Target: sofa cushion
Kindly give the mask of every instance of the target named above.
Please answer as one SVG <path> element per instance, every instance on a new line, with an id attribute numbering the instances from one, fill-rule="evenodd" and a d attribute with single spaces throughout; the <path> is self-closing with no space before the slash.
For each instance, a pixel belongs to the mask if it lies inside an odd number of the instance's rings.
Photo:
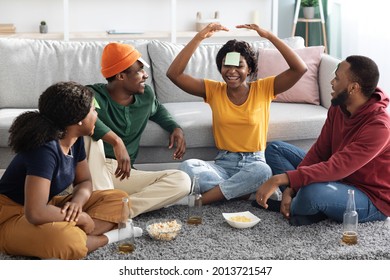
<path id="1" fill-rule="evenodd" d="M 202 101 L 200 102 L 188 102 L 166 103 L 164 105 L 177 122 L 182 128 L 185 134 L 187 148 L 208 147 L 215 147 L 215 144 L 212 132 L 211 122 L 212 118 L 210 106 Z M 140 145 L 143 146 L 168 146 L 169 134 L 160 128 L 156 123 L 149 121 L 145 130 L 142 135 Z"/>
<path id="2" fill-rule="evenodd" d="M 183 91 L 176 86 L 167 78 L 166 73 L 170 65 L 179 52 L 184 48 L 184 44 L 179 44 L 155 40 L 153 40 L 148 45 L 148 50 L 152 63 L 154 83 L 157 97 L 162 103 L 177 102 L 203 102 L 200 97 L 193 96 Z M 195 77 L 213 79 L 213 80 L 222 81 L 222 77 L 218 71 L 215 59 L 219 50 L 223 44 L 221 43 L 203 43 L 198 48 L 192 57 L 185 71 L 189 74 Z M 285 42 L 293 48 L 300 48 L 304 47 L 304 40 L 300 37 L 292 37 L 284 39 Z M 261 40 L 249 43 L 256 51 L 260 48 L 275 48 L 268 40 Z"/>
<path id="3" fill-rule="evenodd" d="M 57 82 L 70 80 L 78 82 L 82 84 L 88 84 L 100 82 L 106 82 L 100 72 L 100 63 L 102 51 L 107 42 L 70 42 L 43 40 L 17 39 L 0 38 L 0 104 L 1 108 L 37 108 L 39 95 L 49 86 Z M 149 63 L 150 60 L 147 54 L 147 40 L 123 41 L 132 44 L 141 52 L 144 59 Z M 152 84 L 152 77 L 147 83 Z"/>
<path id="4" fill-rule="evenodd" d="M 310 139 L 316 139 L 320 133 L 327 116 L 327 109 L 321 106 L 311 104 L 287 103 L 271 102 L 270 117 L 267 141 L 273 141 L 278 140 L 287 141 Z"/>
<path id="5" fill-rule="evenodd" d="M 28 109 L 27 108 L 25 109 L 0 109 L 0 147 L 7 147 L 8 145 L 9 133 L 9 129 L 13 122 L 16 117 L 22 113 L 23 113 L 30 110 L 37 110 L 32 108 Z"/>
<path id="6" fill-rule="evenodd" d="M 269 127 L 267 141 L 282 140 L 292 140 L 313 139 L 317 138 L 325 121 L 327 113 L 327 109 L 321 106 L 309 104 L 279 103 L 271 103 Z M 209 105 L 203 102 L 180 102 L 176 103 L 165 103 L 164 105 L 182 128 L 185 134 L 187 148 L 210 147 L 215 146 L 212 130 L 212 114 Z M 140 145 L 152 147 L 160 146 L 167 147 L 169 134 L 163 130 L 155 123 L 149 121 L 141 139 Z"/>
<path id="7" fill-rule="evenodd" d="M 320 102 L 323 107 L 328 108 L 331 106 L 331 95 L 332 89 L 331 82 L 334 77 L 335 77 L 335 73 L 337 66 L 341 61 L 341 60 L 331 56 L 327 54 L 323 54 L 322 57 L 319 69 L 319 76 L 320 98 Z M 390 108 L 389 106 L 388 109 Z"/>
<path id="8" fill-rule="evenodd" d="M 202 102 L 202 98 L 190 95 L 180 89 L 167 78 L 166 73 L 170 65 L 178 53 L 183 49 L 184 45 L 154 40 L 148 46 L 149 55 L 151 59 L 152 63 L 154 83 L 156 94 L 161 103 L 178 102 Z M 211 45 L 200 45 L 194 54 L 186 68 L 186 72 L 196 77 L 201 78 L 207 77 L 213 79 L 221 81 L 222 80 L 216 66 L 215 57 L 221 46 L 220 44 L 213 44 Z"/>
<path id="9" fill-rule="evenodd" d="M 310 47 L 298 49 L 295 50 L 298 55 L 302 58 L 307 65 L 308 70 L 294 86 L 288 90 L 278 95 L 274 102 L 281 102 L 308 103 L 319 105 L 320 101 L 319 96 L 318 75 L 321 56 L 324 52 L 324 46 L 316 46 L 314 47 Z M 262 78 L 278 74 L 289 68 L 288 65 L 279 51 L 270 49 L 259 49 L 258 68 L 258 78 Z"/>

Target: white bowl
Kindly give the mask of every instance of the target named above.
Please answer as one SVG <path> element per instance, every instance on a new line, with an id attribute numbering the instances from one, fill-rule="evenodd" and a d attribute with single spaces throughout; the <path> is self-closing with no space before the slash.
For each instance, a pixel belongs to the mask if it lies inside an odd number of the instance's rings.
<path id="1" fill-rule="evenodd" d="M 244 211 L 246 212 L 226 213 L 222 213 L 223 216 L 229 225 L 236 228 L 248 228 L 252 227 L 261 221 L 260 220 L 260 219 L 249 211 Z M 248 219 L 250 219 L 250 221 L 245 221 L 239 222 L 241 221 L 235 221 L 231 219 L 234 217 L 244 217 Z"/>
<path id="2" fill-rule="evenodd" d="M 155 219 L 148 221 L 146 225 L 146 230 L 150 236 L 152 238 L 156 240 L 170 241 L 171 240 L 175 239 L 176 237 L 179 233 L 182 227 L 182 223 L 179 220 L 175 219 Z"/>

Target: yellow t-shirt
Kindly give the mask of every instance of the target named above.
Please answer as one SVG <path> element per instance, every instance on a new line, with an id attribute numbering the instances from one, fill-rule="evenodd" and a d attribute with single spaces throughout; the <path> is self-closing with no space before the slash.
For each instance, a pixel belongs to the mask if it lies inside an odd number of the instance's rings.
<path id="1" fill-rule="evenodd" d="M 236 105 L 230 101 L 227 95 L 227 87 L 226 83 L 205 79 L 206 95 L 205 102 L 209 104 L 212 110 L 213 128 L 213 132 L 216 145 L 218 149 L 233 152 L 249 152 L 264 151 L 266 146 L 268 128 L 270 104 L 274 97 L 274 76 L 261 79 L 250 83 L 250 90 L 247 100 L 241 105 Z"/>

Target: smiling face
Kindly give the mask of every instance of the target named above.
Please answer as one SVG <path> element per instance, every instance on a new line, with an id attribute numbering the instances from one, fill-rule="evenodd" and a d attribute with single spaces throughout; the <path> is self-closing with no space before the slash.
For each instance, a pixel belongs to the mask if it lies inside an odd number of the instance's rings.
<path id="1" fill-rule="evenodd" d="M 241 54 L 240 56 L 239 65 L 237 66 L 229 65 L 225 65 L 225 57 L 222 61 L 221 74 L 224 81 L 226 82 L 228 87 L 232 88 L 236 88 L 247 82 L 246 81 L 248 76 L 251 72 L 251 70 L 248 65 L 246 60 L 245 59 Z"/>
<path id="2" fill-rule="evenodd" d="M 124 84 L 123 85 L 126 90 L 134 94 L 140 94 L 144 93 L 145 87 L 145 82 L 148 77 L 148 75 L 144 69 L 144 65 L 139 61 L 137 60 L 133 65 L 128 68 L 122 73 L 120 74 L 124 74 L 123 77 Z"/>

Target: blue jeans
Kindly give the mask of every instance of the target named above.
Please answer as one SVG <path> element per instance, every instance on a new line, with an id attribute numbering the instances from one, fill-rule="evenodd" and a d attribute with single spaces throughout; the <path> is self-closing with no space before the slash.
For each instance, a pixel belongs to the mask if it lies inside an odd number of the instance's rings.
<path id="1" fill-rule="evenodd" d="M 191 178 L 195 175 L 199 175 L 199 184 L 202 193 L 206 192 L 216 186 L 219 186 L 225 198 L 228 200 L 256 192 L 260 185 L 272 176 L 272 171 L 265 161 L 264 152 L 242 153 L 235 153 L 222 150 L 218 152 L 218 153 L 213 163 L 195 159 L 190 159 L 181 163 L 179 169 L 187 173 Z"/>
<path id="2" fill-rule="evenodd" d="M 338 182 L 320 182 L 310 184 L 299 189 L 296 195 L 293 199 L 290 208 L 290 217 L 299 216 L 309 216 L 314 217 L 312 221 L 317 222 L 326 218 L 329 218 L 338 222 L 342 222 L 345 209 L 348 197 L 348 189 L 353 189 L 355 193 L 355 197 L 356 211 L 358 212 L 359 222 L 382 221 L 388 217 L 377 209 L 366 194 L 353 186 Z M 279 141 L 275 141 L 268 144 L 265 154 L 267 162 L 270 166 L 274 175 L 283 173 L 289 170 L 295 170 L 305 156 L 305 152 L 297 147 L 287 143 Z"/>

